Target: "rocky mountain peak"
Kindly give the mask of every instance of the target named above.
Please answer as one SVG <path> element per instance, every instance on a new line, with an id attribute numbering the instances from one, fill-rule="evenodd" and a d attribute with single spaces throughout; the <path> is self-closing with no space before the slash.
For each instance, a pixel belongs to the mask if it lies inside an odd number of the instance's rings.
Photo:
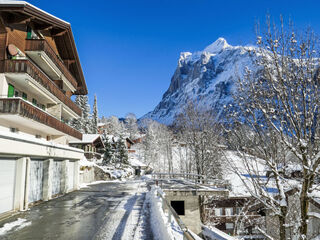
<path id="1" fill-rule="evenodd" d="M 226 39 L 225 39 L 221 37 L 219 38 L 214 42 L 208 46 L 204 49 L 204 52 L 209 52 L 214 54 L 218 53 L 227 48 L 233 47 L 227 43 Z"/>
<path id="2" fill-rule="evenodd" d="M 249 55 L 247 47 L 237 46 L 230 46 L 224 38 L 219 38 L 202 51 L 192 53 L 188 52 L 184 52 L 180 54 L 177 67 L 171 79 L 170 85 L 168 89 L 164 94 L 162 99 L 155 109 L 142 117 L 142 119 L 146 118 L 150 118 L 165 124 L 172 124 L 176 117 L 182 110 L 187 103 L 191 101 L 204 106 L 213 110 L 219 114 L 219 118 L 223 119 L 225 114 L 224 105 L 233 104 L 233 93 L 235 90 L 235 84 L 239 78 L 245 74 L 245 67 L 254 68 L 252 59 Z"/>

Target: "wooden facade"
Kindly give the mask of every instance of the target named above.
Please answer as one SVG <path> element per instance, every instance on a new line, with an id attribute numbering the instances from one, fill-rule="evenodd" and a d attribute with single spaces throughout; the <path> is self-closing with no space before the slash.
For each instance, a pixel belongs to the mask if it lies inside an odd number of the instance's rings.
<path id="1" fill-rule="evenodd" d="M 87 88 L 74 40 L 70 24 L 43 11 L 26 2 L 12 2 L 0 3 L 0 73 L 4 74 L 8 82 L 1 86 L 16 87 L 20 98 L 27 99 L 19 95 L 22 93 L 29 96 L 27 89 L 22 88 L 27 85 L 14 86 L 16 80 L 21 81 L 24 74 L 35 83 L 38 88 L 38 92 L 42 90 L 47 97 L 48 101 L 43 100 L 39 103 L 37 96 L 30 97 L 30 102 L 34 103 L 33 105 L 21 99 L 0 99 L 0 114 L 16 114 L 36 121 L 40 123 L 45 124 L 59 131 L 78 139 L 82 139 L 82 134 L 78 131 L 62 122 L 76 116 L 81 116 L 81 110 L 71 99 L 72 95 L 80 94 L 84 95 L 88 93 Z M 55 117 L 36 107 L 41 105 L 42 110 L 50 109 L 50 111 L 61 112 L 53 115 L 57 117 Z M 52 110 L 53 104 L 61 105 L 60 109 Z M 6 87 L 3 88 L 1 98 L 4 94 Z"/>
<path id="2" fill-rule="evenodd" d="M 76 48 L 70 24 L 51 15 L 46 13 L 26 2 L 16 3 L 8 3 L 10 2 L 0 4 L 0 60 L 4 60 L 8 58 L 6 48 L 9 44 L 13 44 L 23 52 L 25 52 L 26 47 L 30 46 L 27 42 L 27 32 L 30 28 L 38 34 L 51 48 L 59 59 L 61 59 L 65 66 L 77 82 L 76 94 L 82 94 L 84 95 L 88 93 L 78 54 Z"/>
<path id="3" fill-rule="evenodd" d="M 53 128 L 61 132 L 74 137 L 78 139 L 82 139 L 82 134 L 78 131 L 57 119 L 40 109 L 25 101 L 21 99 L 9 98 L 0 98 L 0 114 L 15 114 L 35 121 Z"/>
<path id="4" fill-rule="evenodd" d="M 66 66 L 63 61 L 59 58 L 57 54 L 54 50 L 50 45 L 46 39 L 28 39 L 27 41 L 26 39 L 26 44 L 25 51 L 41 51 L 45 52 L 56 65 L 72 85 L 73 87 L 77 88 L 77 83 L 75 79 Z"/>
<path id="5" fill-rule="evenodd" d="M 3 60 L 1 65 L 0 71 L 7 73 L 20 73 L 27 74 L 35 80 L 45 88 L 51 93 L 54 95 L 62 102 L 66 105 L 79 116 L 81 115 L 81 110 L 53 81 L 48 78 L 34 63 L 27 59 L 21 59 L 17 60 Z"/>

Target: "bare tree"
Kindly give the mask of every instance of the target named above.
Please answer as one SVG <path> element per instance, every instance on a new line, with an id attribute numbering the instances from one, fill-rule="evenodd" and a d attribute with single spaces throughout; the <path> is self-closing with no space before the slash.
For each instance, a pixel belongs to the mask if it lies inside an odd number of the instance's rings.
<path id="1" fill-rule="evenodd" d="M 264 204 L 278 213 L 281 227 L 287 224 L 286 219 L 288 208 L 287 198 L 285 191 L 287 184 L 279 171 L 279 164 L 286 165 L 286 158 L 282 155 L 289 152 L 293 157 L 294 161 L 302 167 L 302 178 L 296 180 L 299 191 L 300 212 L 295 226 L 298 230 L 296 238 L 307 239 L 308 223 L 308 212 L 310 200 L 310 195 L 315 188 L 315 179 L 319 170 L 320 156 L 319 105 L 320 101 L 319 80 L 319 49 L 318 41 L 313 32 L 309 29 L 298 35 L 292 26 L 283 24 L 282 19 L 280 27 L 273 25 L 268 17 L 266 33 L 257 37 L 257 48 L 252 49 L 252 54 L 255 65 L 260 70 L 261 77 L 257 76 L 251 69 L 246 69 L 246 77 L 239 82 L 236 99 L 242 114 L 241 119 L 248 125 L 254 134 L 249 137 L 255 152 L 260 152 L 254 156 L 261 155 L 265 164 L 272 170 L 273 180 L 278 189 L 280 198 L 277 205 L 274 198 Z M 257 188 L 263 196 L 263 185 L 258 177 L 253 183 Z M 285 233 L 283 227 L 280 231 L 280 239 L 285 239 Z M 253 172 L 254 168 L 252 159 L 246 163 L 251 162 Z M 270 197 L 266 196 L 260 201 L 265 201 Z"/>
<path id="2" fill-rule="evenodd" d="M 130 136 L 130 138 L 135 138 L 135 137 L 139 132 L 137 121 L 136 115 L 133 113 L 128 113 L 125 118 L 125 125 L 126 129 Z"/>
<path id="3" fill-rule="evenodd" d="M 146 135 L 144 140 L 145 154 L 145 162 L 152 166 L 156 171 L 173 172 L 173 164 L 172 147 L 173 135 L 170 129 L 166 126 L 155 121 L 150 120 L 146 122 Z"/>
<path id="4" fill-rule="evenodd" d="M 219 142 L 221 135 L 220 129 L 214 115 L 209 111 L 205 109 L 190 102 L 185 108 L 182 112 L 177 118 L 175 124 L 180 134 L 180 138 L 186 143 L 186 147 L 192 152 L 193 161 L 193 165 L 195 168 L 195 172 L 200 175 L 205 175 L 213 177 L 221 177 L 221 162 L 219 156 L 220 150 L 220 146 Z"/>

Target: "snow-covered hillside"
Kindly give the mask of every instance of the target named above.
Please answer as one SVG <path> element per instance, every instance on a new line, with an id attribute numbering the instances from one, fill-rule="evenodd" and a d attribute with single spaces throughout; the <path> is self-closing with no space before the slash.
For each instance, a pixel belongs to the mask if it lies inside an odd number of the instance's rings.
<path id="1" fill-rule="evenodd" d="M 244 75 L 245 66 L 253 69 L 252 59 L 248 54 L 249 47 L 237 46 L 230 46 L 224 38 L 218 38 L 215 42 L 208 46 L 202 51 L 193 53 L 187 52 L 181 52 L 177 68 L 171 80 L 171 84 L 160 102 L 153 111 L 143 116 L 142 119 L 149 118 L 165 124 L 171 124 L 174 120 L 176 115 L 180 113 L 184 105 L 190 101 L 196 102 L 208 108 L 213 109 L 218 113 L 220 118 L 223 118 L 224 105 L 232 103 L 232 93 L 235 89 L 234 85 L 238 78 Z"/>

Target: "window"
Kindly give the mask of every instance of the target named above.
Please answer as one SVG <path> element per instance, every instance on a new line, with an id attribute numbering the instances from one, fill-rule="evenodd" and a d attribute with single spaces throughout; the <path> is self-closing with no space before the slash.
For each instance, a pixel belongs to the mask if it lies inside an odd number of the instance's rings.
<path id="1" fill-rule="evenodd" d="M 225 215 L 228 216 L 232 216 L 233 214 L 233 208 L 225 208 Z"/>
<path id="2" fill-rule="evenodd" d="M 14 96 L 14 94 L 15 90 L 13 85 L 9 84 L 8 87 L 8 96 L 9 98 Z"/>
<path id="3" fill-rule="evenodd" d="M 24 91 L 22 94 L 22 98 L 25 100 L 27 100 L 27 95 Z"/>
<path id="4" fill-rule="evenodd" d="M 178 215 L 185 215 L 185 202 L 183 201 L 171 201 L 171 207 L 175 210 Z"/>
<path id="5" fill-rule="evenodd" d="M 222 208 L 216 208 L 214 209 L 215 213 L 215 216 L 222 216 Z"/>
<path id="6" fill-rule="evenodd" d="M 239 215 L 242 210 L 242 207 L 236 207 L 236 214 Z"/>
<path id="7" fill-rule="evenodd" d="M 232 229 L 234 228 L 234 224 L 232 223 L 226 223 L 226 228 L 227 230 Z"/>
<path id="8" fill-rule="evenodd" d="M 10 132 L 14 133 L 18 133 L 20 131 L 18 130 L 20 129 L 16 128 L 11 127 L 10 130 Z"/>
<path id="9" fill-rule="evenodd" d="M 33 98 L 32 100 L 32 104 L 36 106 L 37 106 L 37 100 Z"/>
<path id="10" fill-rule="evenodd" d="M 19 92 L 17 91 L 15 91 L 14 95 L 15 97 L 19 97 Z"/>

